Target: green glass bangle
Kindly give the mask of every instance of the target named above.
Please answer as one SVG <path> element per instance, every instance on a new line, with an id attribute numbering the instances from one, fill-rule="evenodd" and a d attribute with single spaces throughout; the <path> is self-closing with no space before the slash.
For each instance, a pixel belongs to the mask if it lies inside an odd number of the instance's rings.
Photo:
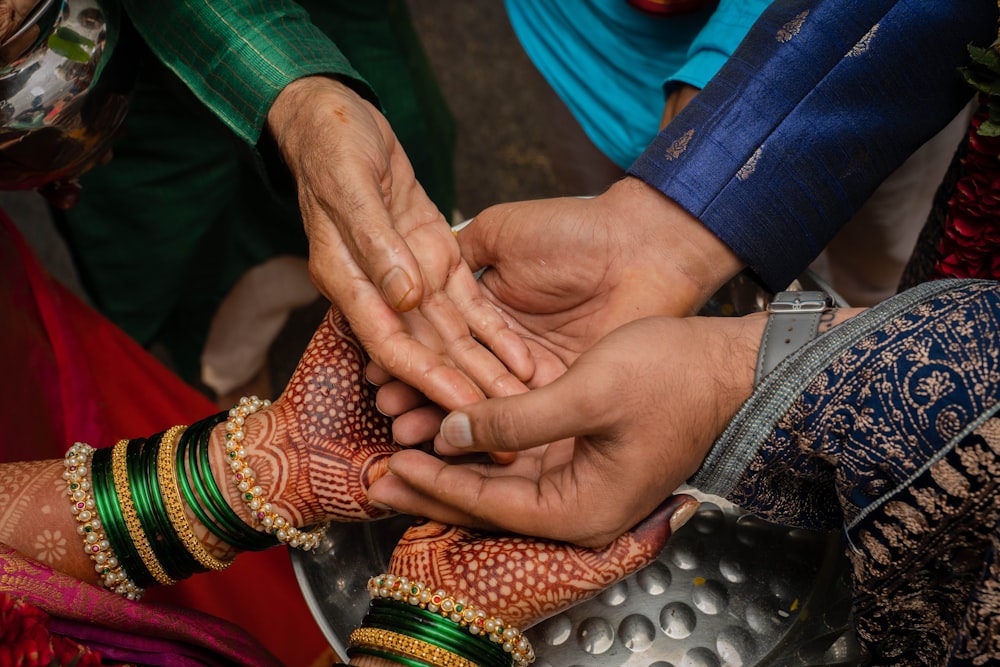
<path id="1" fill-rule="evenodd" d="M 378 610 L 372 609 L 363 620 L 363 627 L 376 627 L 381 629 L 393 631 L 426 641 L 453 652 L 470 653 L 479 653 L 477 646 L 471 645 L 469 633 L 460 634 L 461 629 L 447 627 L 447 619 L 426 619 L 386 609 Z M 473 659 L 473 655 L 465 655 L 469 660 Z M 485 656 L 478 656 L 478 661 L 482 660 Z"/>
<path id="2" fill-rule="evenodd" d="M 431 631 L 438 633 L 454 642 L 457 648 L 476 653 L 479 662 L 487 661 L 500 667 L 510 667 L 512 656 L 504 651 L 502 645 L 493 641 L 486 635 L 473 635 L 463 626 L 437 613 L 411 605 L 405 602 L 388 599 L 374 599 L 371 605 L 372 609 L 381 614 L 387 614 L 391 617 L 399 619 L 408 619 Z"/>
<path id="3" fill-rule="evenodd" d="M 198 440 L 196 449 L 191 451 L 189 465 L 193 471 L 192 479 L 215 518 L 228 530 L 235 541 L 232 545 L 245 550 L 260 551 L 279 545 L 278 539 L 273 536 L 257 530 L 243 521 L 227 501 L 220 490 L 212 473 L 209 456 L 209 444 L 212 431 L 215 425 L 228 419 L 228 411 L 208 418 L 212 420 L 211 427 L 206 429 Z"/>
<path id="4" fill-rule="evenodd" d="M 163 571 L 174 583 L 190 575 L 177 559 L 176 538 L 170 526 L 162 521 L 166 518 L 159 513 L 158 505 L 163 505 L 158 486 L 150 487 L 149 472 L 150 452 L 155 454 L 164 433 L 158 433 L 146 439 L 140 438 L 128 441 L 125 450 L 125 469 L 128 479 L 128 487 L 136 517 L 153 557 Z"/>
<path id="5" fill-rule="evenodd" d="M 93 455 L 91 465 L 91 486 L 96 508 L 103 524 L 108 541 L 122 568 L 128 576 L 137 586 L 144 588 L 157 583 L 142 561 L 124 523 L 124 519 L 112 478 L 111 463 L 112 447 L 97 449 Z"/>
<path id="6" fill-rule="evenodd" d="M 512 663 L 512 656 L 504 651 L 502 646 L 485 636 L 478 636 L 470 634 L 467 629 L 455 622 L 436 613 L 399 601 L 388 599 L 373 599 L 370 605 L 369 611 L 362 623 L 362 627 L 377 627 L 407 635 L 435 645 L 458 655 L 483 667 L 510 667 Z"/>
<path id="7" fill-rule="evenodd" d="M 197 440 L 203 430 L 212 428 L 206 423 L 206 419 L 191 425 L 181 436 L 177 444 L 175 464 L 177 472 L 178 485 L 185 500 L 201 523 L 214 535 L 225 543 L 240 549 L 240 545 L 234 543 L 233 535 L 212 520 L 195 494 L 186 464 L 186 455 L 191 438 Z"/>
<path id="8" fill-rule="evenodd" d="M 407 667 L 434 667 L 434 665 L 420 660 L 399 655 L 388 651 L 367 647 L 352 647 L 347 650 L 348 656 L 353 658 L 357 655 L 366 655 L 381 658 L 390 662 L 403 665 Z"/>
<path id="9" fill-rule="evenodd" d="M 149 440 L 141 449 L 141 457 L 138 467 L 139 476 L 129 480 L 134 494 L 136 487 L 141 487 L 140 493 L 146 494 L 146 502 L 150 509 L 150 524 L 155 527 L 155 533 L 147 533 L 148 538 L 158 558 L 175 580 L 181 580 L 195 573 L 204 571 L 190 555 L 179 538 L 170 520 L 167 512 L 156 469 L 158 453 L 162 434 L 155 441 Z"/>
<path id="10" fill-rule="evenodd" d="M 374 618 L 370 616 L 366 616 L 362 624 L 363 628 L 383 630 L 406 636 L 441 649 L 462 659 L 481 667 L 510 667 L 511 663 L 510 659 L 501 660 L 495 655 L 491 655 L 468 644 L 456 642 L 454 637 L 450 637 L 445 633 L 440 633 L 419 624 L 398 619 Z"/>
<path id="11" fill-rule="evenodd" d="M 160 443 L 164 434 L 160 432 L 146 441 L 130 441 L 127 452 L 129 471 L 129 483 L 138 518 L 156 557 L 172 580 L 182 580 L 205 570 L 190 554 L 177 534 L 170 520 L 160 487 L 156 467 Z"/>
<path id="12" fill-rule="evenodd" d="M 215 423 L 209 428 L 198 442 L 198 450 L 192 453 L 192 461 L 196 475 L 194 480 L 204 486 L 210 506 L 219 520 L 223 522 L 244 545 L 247 550 L 261 551 L 279 545 L 277 538 L 256 529 L 244 521 L 231 506 L 218 486 L 211 470 L 209 451 L 210 439 Z M 228 412 L 217 415 L 220 424 L 228 418 Z"/>

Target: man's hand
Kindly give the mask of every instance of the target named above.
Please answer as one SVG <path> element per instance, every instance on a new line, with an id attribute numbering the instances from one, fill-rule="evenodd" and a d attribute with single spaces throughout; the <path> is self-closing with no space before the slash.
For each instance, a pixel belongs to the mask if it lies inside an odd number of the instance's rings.
<path id="1" fill-rule="evenodd" d="M 360 341 L 377 363 L 396 377 L 424 391 L 433 401 L 454 408 L 486 395 L 505 395 L 521 388 L 518 379 L 530 377 L 534 367 L 525 345 L 481 294 L 470 270 L 463 261 L 450 227 L 416 180 L 411 165 L 383 114 L 347 86 L 327 77 L 308 77 L 291 83 L 279 96 L 268 116 L 269 127 L 298 185 L 299 202 L 310 245 L 310 270 L 319 290 L 343 311 Z"/>
<path id="2" fill-rule="evenodd" d="M 695 472 L 714 441 L 751 392 L 757 351 L 766 316 L 758 314 L 741 318 L 649 318 L 625 325 L 584 353 L 563 376 L 545 386 L 519 395 L 482 401 L 450 414 L 441 426 L 439 440 L 457 452 L 521 452 L 509 467 L 480 463 L 450 463 L 416 450 L 401 451 L 390 457 L 390 473 L 370 486 L 370 499 L 399 511 L 481 528 L 496 528 L 594 547 L 605 545 L 641 520 Z"/>
<path id="3" fill-rule="evenodd" d="M 523 336 L 567 364 L 605 335 L 623 324 L 650 315 L 693 315 L 723 283 L 743 268 L 738 258 L 696 219 L 654 189 L 633 178 L 625 178 L 599 197 L 550 199 L 498 205 L 485 210 L 458 235 L 462 253 L 473 270 L 485 269 L 480 281 L 496 305 L 513 321 Z"/>

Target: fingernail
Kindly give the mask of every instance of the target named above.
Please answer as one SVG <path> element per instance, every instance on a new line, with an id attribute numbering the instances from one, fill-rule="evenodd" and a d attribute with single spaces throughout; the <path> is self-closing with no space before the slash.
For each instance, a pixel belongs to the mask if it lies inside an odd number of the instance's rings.
<path id="1" fill-rule="evenodd" d="M 383 503 L 373 500 L 369 499 L 370 504 L 374 507 L 380 510 L 388 512 L 395 512 L 395 510 L 389 506 Z"/>
<path id="2" fill-rule="evenodd" d="M 685 503 L 674 512 L 669 522 L 671 529 L 671 534 L 675 533 L 689 521 L 696 513 L 700 505 L 698 501 L 692 500 Z"/>
<path id="3" fill-rule="evenodd" d="M 408 295 L 413 289 L 413 285 L 408 276 L 402 269 L 395 267 L 389 271 L 382 283 L 382 289 L 388 301 L 392 304 L 394 308 L 398 308 L 404 301 Z"/>
<path id="4" fill-rule="evenodd" d="M 443 421 L 440 428 L 440 434 L 447 444 L 459 448 L 469 448 L 474 444 L 471 432 L 471 423 L 468 415 L 460 412 L 456 412 L 448 415 Z"/>

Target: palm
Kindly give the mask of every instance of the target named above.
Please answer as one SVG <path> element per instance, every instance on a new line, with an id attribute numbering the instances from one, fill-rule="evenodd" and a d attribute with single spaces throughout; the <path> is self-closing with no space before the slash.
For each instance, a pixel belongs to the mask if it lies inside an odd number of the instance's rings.
<path id="1" fill-rule="evenodd" d="M 486 210 L 458 237 L 471 268 L 486 267 L 480 281 L 489 298 L 516 323 L 515 330 L 567 365 L 585 350 L 623 323 L 649 315 L 676 312 L 687 308 L 676 301 L 663 266 L 667 259 L 657 247 L 656 230 L 616 224 L 612 215 L 600 200 L 569 198 L 500 205 Z"/>
<path id="2" fill-rule="evenodd" d="M 268 120 L 298 185 L 299 203 L 310 246 L 310 271 L 318 287 L 346 316 L 360 342 L 377 363 L 443 405 L 456 407 L 493 393 L 509 393 L 520 385 L 515 375 L 530 376 L 532 366 L 525 346 L 479 292 L 472 274 L 462 259 L 448 224 L 418 182 L 402 147 L 380 111 L 342 85 L 321 77 L 307 77 Z M 477 343 L 473 336 L 488 344 L 496 356 Z M 311 97 L 296 98 L 297 91 L 307 91 Z"/>

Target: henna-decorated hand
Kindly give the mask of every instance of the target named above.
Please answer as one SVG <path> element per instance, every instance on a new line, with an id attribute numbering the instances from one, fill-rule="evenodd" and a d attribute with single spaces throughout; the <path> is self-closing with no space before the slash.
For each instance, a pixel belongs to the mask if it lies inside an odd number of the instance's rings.
<path id="1" fill-rule="evenodd" d="M 591 597 L 653 561 L 662 549 L 671 535 L 695 513 L 699 503 L 688 495 L 677 495 L 670 498 L 633 529 L 603 548 L 591 549 L 558 542 L 521 536 L 491 534 L 429 521 L 414 524 L 397 544 L 390 561 L 390 571 L 464 599 L 475 607 L 524 629 Z"/>
<path id="2" fill-rule="evenodd" d="M 341 313 L 332 307 L 313 336 L 284 392 L 270 408 L 249 417 L 245 426 L 248 464 L 257 472 L 257 481 L 276 505 L 299 526 L 330 521 L 358 521 L 382 517 L 386 512 L 371 504 L 367 495 L 368 486 L 386 472 L 388 457 L 400 449 L 392 440 L 390 420 L 375 409 L 373 388 L 365 381 L 364 370 L 367 358 Z"/>

